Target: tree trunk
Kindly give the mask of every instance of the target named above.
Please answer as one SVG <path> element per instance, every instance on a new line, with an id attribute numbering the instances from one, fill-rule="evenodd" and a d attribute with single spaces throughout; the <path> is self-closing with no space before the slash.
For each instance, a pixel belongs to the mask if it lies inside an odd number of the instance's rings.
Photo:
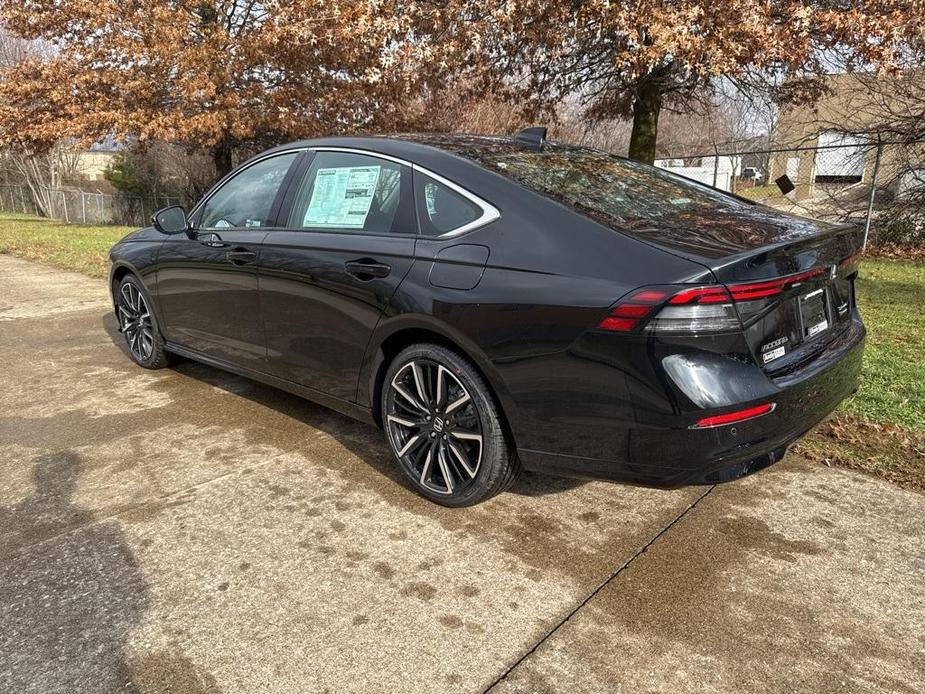
<path id="1" fill-rule="evenodd" d="M 225 136 L 212 148 L 212 154 L 216 172 L 217 179 L 220 179 L 230 172 L 232 168 L 232 145 L 229 137 Z"/>
<path id="2" fill-rule="evenodd" d="M 628 154 L 629 158 L 645 163 L 652 164 L 655 159 L 659 116 L 662 104 L 662 87 L 658 76 L 651 74 L 639 81 L 633 105 L 633 123 Z"/>

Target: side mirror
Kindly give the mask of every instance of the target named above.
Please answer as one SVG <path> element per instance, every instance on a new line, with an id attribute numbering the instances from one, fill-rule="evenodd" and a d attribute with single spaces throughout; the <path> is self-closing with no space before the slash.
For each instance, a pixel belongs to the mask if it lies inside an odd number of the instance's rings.
<path id="1" fill-rule="evenodd" d="M 189 227 L 185 210 L 180 206 L 175 205 L 163 208 L 154 213 L 152 217 L 152 223 L 155 228 L 162 233 L 167 234 L 176 234 L 186 232 Z"/>

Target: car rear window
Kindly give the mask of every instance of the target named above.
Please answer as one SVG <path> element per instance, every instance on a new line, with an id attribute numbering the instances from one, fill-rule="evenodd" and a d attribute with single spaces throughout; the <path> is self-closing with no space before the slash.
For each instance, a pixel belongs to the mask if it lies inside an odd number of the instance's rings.
<path id="1" fill-rule="evenodd" d="M 481 165 L 514 180 L 528 188 L 556 200 L 606 224 L 627 223 L 646 219 L 679 217 L 726 208 L 750 206 L 747 202 L 707 186 L 654 167 L 592 150 L 560 149 L 538 152 L 531 151 L 513 152 L 482 151 L 473 157 Z"/>

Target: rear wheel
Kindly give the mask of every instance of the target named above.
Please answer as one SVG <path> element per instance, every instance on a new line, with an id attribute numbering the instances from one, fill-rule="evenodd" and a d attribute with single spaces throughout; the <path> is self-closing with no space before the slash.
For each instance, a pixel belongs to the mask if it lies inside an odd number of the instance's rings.
<path id="1" fill-rule="evenodd" d="M 403 471 L 418 491 L 427 498 L 446 506 L 465 506 L 480 502 L 502 491 L 512 483 L 520 470 L 516 455 L 506 439 L 497 406 L 484 380 L 472 365 L 458 354 L 439 345 L 419 344 L 405 349 L 392 362 L 386 375 L 382 392 L 383 423 L 387 439 Z"/>
<path id="2" fill-rule="evenodd" d="M 151 308 L 151 304 L 142 284 L 134 275 L 126 275 L 119 284 L 116 293 L 116 314 L 120 329 L 126 341 L 130 356 L 135 363 L 147 369 L 158 369 L 167 366 L 171 360 L 171 356 L 164 350 L 164 341 L 160 333 L 156 318 Z"/>

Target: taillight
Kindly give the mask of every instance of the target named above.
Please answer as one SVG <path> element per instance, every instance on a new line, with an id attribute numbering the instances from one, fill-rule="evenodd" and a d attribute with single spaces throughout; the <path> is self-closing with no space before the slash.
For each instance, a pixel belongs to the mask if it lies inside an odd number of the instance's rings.
<path id="1" fill-rule="evenodd" d="M 726 331 L 742 328 L 733 304 L 733 300 L 726 288 L 722 286 L 713 285 L 682 289 L 673 295 L 665 306 L 656 315 L 647 328 L 653 332 L 690 333 Z"/>
<path id="2" fill-rule="evenodd" d="M 631 293 L 619 301 L 597 327 L 604 330 L 628 333 L 645 331 L 661 333 L 687 334 L 725 332 L 740 330 L 771 308 L 776 301 L 775 297 L 803 282 L 825 275 L 831 269 L 815 268 L 810 270 L 774 279 L 735 284 L 694 286 L 672 285 L 644 288 Z"/>
<path id="3" fill-rule="evenodd" d="M 641 327 L 645 321 L 659 305 L 661 305 L 668 296 L 666 291 L 654 289 L 644 289 L 635 292 L 621 300 L 597 326 L 602 329 L 617 332 L 631 332 Z"/>
<path id="4" fill-rule="evenodd" d="M 618 332 L 634 332 L 644 329 L 657 332 L 687 333 L 710 332 L 739 329 L 741 325 L 729 294 L 723 286 L 679 287 L 649 288 L 636 291 L 618 302 L 598 325 L 601 329 Z"/>
<path id="5" fill-rule="evenodd" d="M 788 287 L 825 274 L 829 271 L 824 268 L 817 268 L 811 270 L 771 280 L 741 284 L 730 285 L 728 288 L 735 301 L 747 301 L 764 298 L 782 293 Z"/>

